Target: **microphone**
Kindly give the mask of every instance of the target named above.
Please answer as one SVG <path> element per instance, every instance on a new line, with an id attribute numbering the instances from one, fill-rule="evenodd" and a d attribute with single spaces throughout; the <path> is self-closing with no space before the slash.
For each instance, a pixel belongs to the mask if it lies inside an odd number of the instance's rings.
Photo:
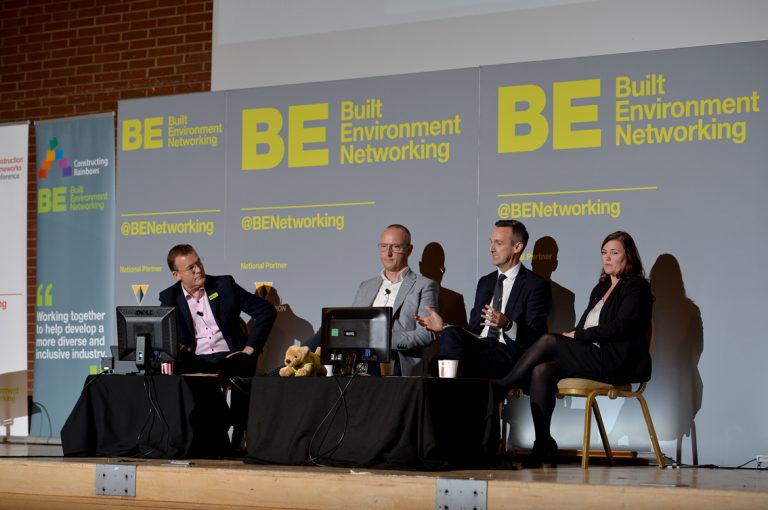
<path id="1" fill-rule="evenodd" d="M 204 315 L 201 311 L 197 311 L 196 313 L 198 316 L 203 317 Z"/>
<path id="2" fill-rule="evenodd" d="M 386 295 L 390 295 L 391 294 L 391 290 L 389 289 L 385 289 L 384 291 Z"/>

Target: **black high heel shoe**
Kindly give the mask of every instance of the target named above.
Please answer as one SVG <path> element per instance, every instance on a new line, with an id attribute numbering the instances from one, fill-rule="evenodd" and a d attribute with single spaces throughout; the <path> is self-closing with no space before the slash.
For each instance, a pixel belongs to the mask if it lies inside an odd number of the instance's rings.
<path id="1" fill-rule="evenodd" d="M 502 386 L 499 380 L 495 379 L 491 379 L 490 382 L 493 395 L 494 403 L 498 405 L 504 402 L 507 396 L 509 391 L 506 387 Z"/>
<path id="2" fill-rule="evenodd" d="M 544 465 L 548 465 L 553 468 L 557 467 L 558 455 L 558 446 L 555 440 L 551 437 L 545 440 L 535 440 L 531 453 L 531 456 L 523 461 L 522 466 L 525 468 L 540 468 Z"/>

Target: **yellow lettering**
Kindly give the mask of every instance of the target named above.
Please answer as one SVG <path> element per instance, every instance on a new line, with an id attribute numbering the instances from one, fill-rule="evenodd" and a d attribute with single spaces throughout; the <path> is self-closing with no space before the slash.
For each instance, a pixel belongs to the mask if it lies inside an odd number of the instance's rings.
<path id="1" fill-rule="evenodd" d="M 142 146 L 141 125 L 141 121 L 137 119 L 129 119 L 122 122 L 122 149 L 125 151 L 139 150 Z"/>
<path id="2" fill-rule="evenodd" d="M 276 108 L 258 108 L 254 109 L 247 109 L 242 111 L 242 170 L 259 170 L 275 168 L 283 159 L 285 151 L 285 144 L 283 139 L 280 135 L 283 123 L 282 114 Z M 265 152 L 259 153 L 259 145 L 268 147 Z M 259 125 L 264 125 L 267 129 L 259 130 Z"/>
<path id="3" fill-rule="evenodd" d="M 152 118 L 148 118 L 144 119 L 144 149 L 158 149 L 163 148 L 163 142 L 162 135 L 163 137 L 162 127 L 164 122 L 162 117 L 156 117 Z"/>
<path id="4" fill-rule="evenodd" d="M 67 211 L 67 186 L 55 187 L 50 189 L 46 188 L 38 188 L 38 210 L 40 213 L 55 212 L 63 212 Z"/>
<path id="5" fill-rule="evenodd" d="M 354 102 L 350 101 L 341 101 L 341 121 L 347 120 L 351 120 L 353 118 L 354 106 Z"/>
<path id="6" fill-rule="evenodd" d="M 553 150 L 597 147 L 601 146 L 601 132 L 600 128 L 574 130 L 572 125 L 580 123 L 593 123 L 599 120 L 598 104 L 590 104 L 575 106 L 571 103 L 574 99 L 591 98 L 600 96 L 601 83 L 599 79 L 563 82 L 556 82 L 553 86 Z"/>
<path id="7" fill-rule="evenodd" d="M 497 149 L 498 153 L 525 152 L 537 150 L 546 142 L 549 132 L 549 126 L 547 120 L 541 113 L 546 105 L 546 96 L 542 88 L 534 85 L 504 86 L 498 89 L 498 134 Z M 528 126 L 528 134 L 519 134 L 517 130 L 518 126 Z M 527 103 L 527 109 L 518 109 L 519 103 Z"/>
<path id="8" fill-rule="evenodd" d="M 326 126 L 306 127 L 305 123 L 309 121 L 328 120 L 328 104 L 323 102 L 318 104 L 299 105 L 289 106 L 289 118 L 288 167 L 328 166 L 328 149 L 304 149 L 307 144 L 326 142 Z"/>
<path id="9" fill-rule="evenodd" d="M 616 99 L 630 96 L 631 92 L 630 85 L 632 80 L 627 76 L 617 76 L 615 81 Z"/>

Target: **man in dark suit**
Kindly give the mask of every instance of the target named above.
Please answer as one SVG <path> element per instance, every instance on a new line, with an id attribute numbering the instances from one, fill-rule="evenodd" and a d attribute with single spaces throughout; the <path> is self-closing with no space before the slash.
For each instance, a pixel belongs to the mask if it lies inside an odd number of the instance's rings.
<path id="1" fill-rule="evenodd" d="M 551 305 L 551 291 L 547 282 L 523 266 L 519 260 L 530 238 L 523 223 L 513 220 L 499 220 L 495 225 L 490 237 L 490 251 L 492 262 L 498 270 L 482 277 L 478 282 L 474 304 L 467 329 L 452 326 L 445 323 L 440 315 L 430 308 L 429 315 L 417 317 L 418 322 L 430 330 L 441 333 L 439 359 L 459 359 L 458 375 L 462 377 L 498 378 L 508 373 L 527 347 L 547 331 L 547 320 Z"/>
<path id="2" fill-rule="evenodd" d="M 176 306 L 180 356 L 175 369 L 176 373 L 212 372 L 227 376 L 251 377 L 254 373 L 258 356 L 261 352 L 276 317 L 276 311 L 273 305 L 240 287 L 231 276 L 218 276 L 206 275 L 202 261 L 192 246 L 183 244 L 172 247 L 167 258 L 168 266 L 177 283 L 159 293 L 161 306 Z M 241 311 L 249 315 L 256 321 L 247 336 L 240 319 Z"/>
<path id="3" fill-rule="evenodd" d="M 174 367 L 174 373 L 215 373 L 227 377 L 232 383 L 231 407 L 233 428 L 232 446 L 242 450 L 247 421 L 249 394 L 246 383 L 235 384 L 233 377 L 253 377 L 258 359 L 277 315 L 275 306 L 240 287 L 231 276 L 218 276 L 206 275 L 202 261 L 193 247 L 186 244 L 175 245 L 169 252 L 167 259 L 168 266 L 177 282 L 160 293 L 160 303 L 164 306 L 176 306 L 179 356 Z M 248 334 L 240 317 L 243 311 L 255 321 Z"/>

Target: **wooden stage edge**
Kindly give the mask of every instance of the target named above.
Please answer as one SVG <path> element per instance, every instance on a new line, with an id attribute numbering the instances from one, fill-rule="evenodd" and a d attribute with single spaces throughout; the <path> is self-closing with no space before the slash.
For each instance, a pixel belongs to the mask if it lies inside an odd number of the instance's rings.
<path id="1" fill-rule="evenodd" d="M 694 468 L 619 467 L 593 466 L 585 472 L 576 464 L 532 470 L 490 470 L 422 472 L 333 468 L 246 465 L 239 461 L 192 460 L 188 465 L 178 465 L 168 461 L 107 458 L 0 457 L 0 509 L 33 509 L 60 510 L 98 508 L 189 509 L 385 509 L 436 509 L 438 484 L 449 480 L 477 480 L 486 491 L 486 509 L 534 508 L 539 509 L 648 509 L 667 508 L 704 510 L 768 508 L 768 471 Z M 96 468 L 106 466 L 108 470 L 115 466 L 135 466 L 135 497 L 96 495 Z"/>

